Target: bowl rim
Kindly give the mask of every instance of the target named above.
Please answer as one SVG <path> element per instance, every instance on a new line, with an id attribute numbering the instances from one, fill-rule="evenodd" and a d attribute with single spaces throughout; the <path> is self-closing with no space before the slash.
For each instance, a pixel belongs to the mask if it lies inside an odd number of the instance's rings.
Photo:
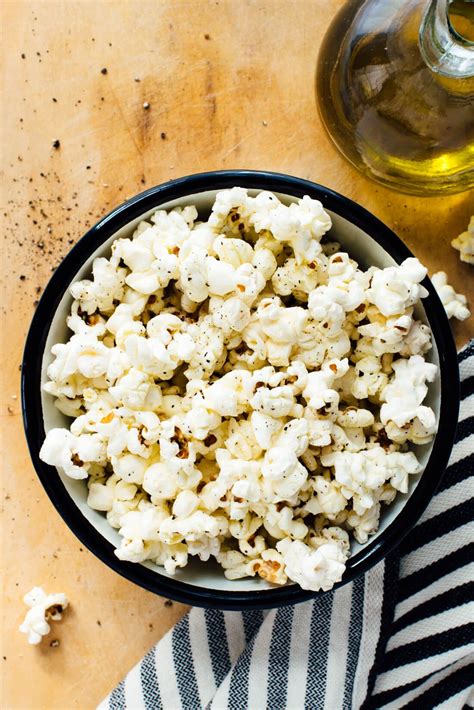
<path id="1" fill-rule="evenodd" d="M 123 227 L 146 212 L 167 202 L 202 192 L 240 186 L 248 189 L 267 190 L 296 197 L 307 195 L 322 202 L 325 207 L 359 227 L 376 241 L 399 263 L 413 254 L 392 230 L 366 209 L 344 196 L 326 187 L 301 178 L 274 172 L 246 170 L 221 170 L 194 174 L 172 180 L 148 189 L 119 205 L 88 230 L 66 255 L 52 275 L 35 310 L 26 340 L 21 369 L 21 392 L 24 429 L 32 462 L 45 491 L 64 521 L 79 540 L 104 563 L 124 577 L 138 585 L 161 596 L 195 606 L 233 610 L 274 608 L 308 600 L 325 592 L 304 591 L 297 585 L 250 591 L 228 591 L 197 586 L 161 575 L 146 566 L 119 560 L 114 553 L 114 547 L 83 515 L 66 489 L 56 468 L 41 462 L 39 452 L 45 437 L 41 396 L 41 372 L 44 349 L 53 317 L 60 301 L 80 267 L 102 243 Z M 380 534 L 349 559 L 342 580 L 332 588 L 337 589 L 371 568 L 397 546 L 419 519 L 439 484 L 449 459 L 457 426 L 459 403 L 459 376 L 456 350 L 446 313 L 430 280 L 426 277 L 423 283 L 429 293 L 423 304 L 439 354 L 441 389 L 439 428 L 426 466 L 415 489 L 399 513 Z"/>

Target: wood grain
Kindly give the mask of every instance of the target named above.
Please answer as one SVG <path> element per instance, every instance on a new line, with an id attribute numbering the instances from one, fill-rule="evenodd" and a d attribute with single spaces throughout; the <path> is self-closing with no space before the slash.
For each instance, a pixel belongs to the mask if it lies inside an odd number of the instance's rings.
<path id="1" fill-rule="evenodd" d="M 322 129 L 315 105 L 313 82 L 318 45 L 340 0 L 237 0 L 209 1 L 161 0 L 2 2 L 3 96 L 7 96 L 2 113 L 3 180 L 2 321 L 3 540 L 2 544 L 3 592 L 2 708 L 92 708 L 184 611 L 118 577 L 78 543 L 49 503 L 32 469 L 22 430 L 19 396 L 19 367 L 24 339 L 35 302 L 55 266 L 88 226 L 125 198 L 169 178 L 209 169 L 246 168 L 278 170 L 318 181 L 357 200 L 394 228 L 431 270 L 446 269 L 455 288 L 473 294 L 472 270 L 460 261 L 448 242 L 466 227 L 473 205 L 473 194 L 425 199 L 402 196 L 375 185 L 356 173 L 335 151 Z M 17 629 L 25 610 L 21 596 L 37 583 L 52 591 L 67 591 L 72 606 L 50 636 L 61 640 L 60 647 L 29 648 Z M 472 333 L 472 322 L 453 326 L 459 345 Z"/>

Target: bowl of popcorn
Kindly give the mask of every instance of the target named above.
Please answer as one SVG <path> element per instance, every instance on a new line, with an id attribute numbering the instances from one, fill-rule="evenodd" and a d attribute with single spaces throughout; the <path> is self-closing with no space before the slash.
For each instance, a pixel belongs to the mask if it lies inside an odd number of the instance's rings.
<path id="1" fill-rule="evenodd" d="M 391 230 L 357 204 L 319 185 L 289 176 L 253 171 L 226 171 L 189 176 L 152 188 L 123 204 L 90 229 L 54 272 L 35 313 L 27 340 L 22 371 L 24 422 L 32 459 L 50 499 L 78 538 L 110 567 L 136 583 L 163 596 L 196 605 L 231 609 L 268 608 L 301 601 L 350 581 L 383 558 L 404 537 L 422 513 L 441 478 L 451 450 L 457 418 L 458 384 L 456 353 L 445 312 L 422 266 Z"/>

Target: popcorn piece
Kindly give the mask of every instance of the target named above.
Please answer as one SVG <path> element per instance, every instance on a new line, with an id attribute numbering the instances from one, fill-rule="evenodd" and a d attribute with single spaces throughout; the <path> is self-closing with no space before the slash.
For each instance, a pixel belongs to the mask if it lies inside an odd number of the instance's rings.
<path id="1" fill-rule="evenodd" d="M 346 525 L 354 531 L 354 536 L 359 543 L 364 544 L 368 541 L 369 536 L 376 532 L 379 526 L 380 512 L 380 503 L 377 503 L 367 510 L 361 515 L 357 515 L 354 511 L 350 512 L 346 520 Z"/>
<path id="2" fill-rule="evenodd" d="M 251 391 L 251 378 L 250 373 L 243 371 L 235 371 L 224 375 L 216 382 L 211 385 L 205 390 L 204 401 L 207 407 L 212 410 L 223 416 L 230 416 L 234 417 L 241 413 Z"/>
<path id="3" fill-rule="evenodd" d="M 352 384 L 351 391 L 353 395 L 356 399 L 365 399 L 371 397 L 376 397 L 382 388 L 386 385 L 388 378 L 386 374 L 382 372 L 382 366 L 381 359 L 374 356 L 368 356 L 359 360 L 355 366 L 355 377 Z"/>
<path id="4" fill-rule="evenodd" d="M 407 308 L 414 305 L 419 299 L 427 296 L 429 292 L 419 283 L 425 278 L 427 271 L 416 258 L 408 258 L 398 266 L 388 267 L 384 269 L 375 269 L 372 276 L 371 286 L 366 293 L 370 302 L 375 304 L 384 317 L 400 314 Z"/>
<path id="5" fill-rule="evenodd" d="M 122 404 L 126 407 L 133 410 L 139 410 L 152 411 L 159 408 L 162 400 L 162 396 L 160 387 L 154 383 L 153 377 L 133 367 L 131 367 L 127 373 L 118 379 L 115 385 L 109 388 L 109 392 L 118 404 Z"/>
<path id="6" fill-rule="evenodd" d="M 120 480 L 117 475 L 111 475 L 104 484 L 90 479 L 88 480 L 89 493 L 87 503 L 93 509 L 106 512 L 113 511 L 117 502 L 134 501 L 137 493 L 137 487 L 130 483 Z"/>
<path id="7" fill-rule="evenodd" d="M 283 557 L 275 550 L 266 549 L 262 552 L 260 560 L 253 563 L 253 570 L 263 579 L 273 584 L 281 585 L 286 583 L 288 578 L 285 572 Z"/>
<path id="8" fill-rule="evenodd" d="M 449 318 L 453 317 L 459 320 L 465 320 L 472 314 L 467 306 L 467 298 L 462 294 L 456 293 L 454 289 L 447 281 L 447 275 L 443 270 L 432 275 L 431 280 L 437 292 Z"/>
<path id="9" fill-rule="evenodd" d="M 227 531 L 228 527 L 228 521 L 222 516 L 215 516 L 207 514 L 200 510 L 197 510 L 187 517 L 182 519 L 174 519 L 169 517 L 161 524 L 159 532 L 162 539 L 170 544 L 181 541 L 183 538 L 190 541 L 194 541 L 200 538 L 204 535 L 211 537 L 216 537 L 224 535 Z"/>
<path id="10" fill-rule="evenodd" d="M 280 505 L 270 504 L 267 511 L 263 524 L 265 528 L 274 539 L 282 539 L 288 536 L 294 539 L 304 539 L 308 533 L 308 528 L 303 520 L 294 517 L 294 511 L 288 506 L 281 507 Z"/>
<path id="11" fill-rule="evenodd" d="M 231 419 L 228 424 L 227 433 L 227 437 L 225 444 L 227 449 L 234 457 L 243 459 L 247 461 L 258 459 L 262 451 L 257 441 L 254 436 L 253 428 L 250 422 L 244 419 L 239 420 Z"/>
<path id="12" fill-rule="evenodd" d="M 287 422 L 275 438 L 275 446 L 283 448 L 294 452 L 297 457 L 300 457 L 307 449 L 309 442 L 309 428 L 308 421 L 304 419 L 292 419 Z"/>
<path id="13" fill-rule="evenodd" d="M 292 346 L 300 340 L 307 318 L 307 312 L 301 307 L 286 308 L 282 306 L 280 299 L 274 297 L 263 299 L 260 303 L 254 316 L 258 323 L 265 341 L 268 359 L 275 366 L 288 365 Z"/>
<path id="14" fill-rule="evenodd" d="M 251 317 L 249 308 L 239 297 L 231 297 L 224 300 L 214 298 L 209 301 L 209 309 L 212 314 L 212 322 L 215 327 L 224 332 L 226 336 L 230 335 L 233 331 L 240 332 L 246 327 L 249 322 Z"/>
<path id="15" fill-rule="evenodd" d="M 152 500 L 170 500 L 176 497 L 179 487 L 180 481 L 178 473 L 171 463 L 158 462 L 153 464 L 146 469 L 143 478 L 143 487 L 146 492 L 150 494 Z"/>
<path id="16" fill-rule="evenodd" d="M 336 481 L 332 480 L 328 480 L 322 476 L 315 476 L 311 482 L 315 492 L 315 496 L 305 503 L 304 509 L 311 514 L 322 514 L 331 519 L 346 508 L 347 504 L 347 498 L 342 494 L 340 484 Z"/>
<path id="17" fill-rule="evenodd" d="M 471 264 L 474 264 L 474 215 L 472 215 L 467 230 L 451 241 L 451 245 L 460 252 L 460 257 L 461 261 Z"/>
<path id="18" fill-rule="evenodd" d="M 331 222 L 329 216 L 324 210 L 321 203 L 306 196 L 288 206 L 283 205 L 270 194 L 262 192 L 255 199 L 255 210 L 250 218 L 250 222 L 254 227 L 257 233 L 268 230 L 276 240 L 288 243 L 293 249 L 297 263 L 308 263 L 313 261 L 321 252 L 319 241 L 325 232 L 331 228 Z"/>
<path id="19" fill-rule="evenodd" d="M 193 437 L 198 440 L 204 440 L 208 437 L 209 433 L 218 427 L 221 422 L 221 416 L 210 408 L 209 403 L 203 400 L 202 407 L 199 404 L 198 398 L 195 398 L 191 409 L 186 414 L 182 423 L 183 431 L 188 435 Z"/>
<path id="20" fill-rule="evenodd" d="M 198 556 L 200 560 L 205 561 L 209 560 L 211 556 L 218 558 L 221 547 L 221 542 L 219 538 L 215 538 L 205 535 L 204 535 L 196 540 L 187 542 L 188 554 Z"/>
<path id="21" fill-rule="evenodd" d="M 422 355 L 432 347 L 431 342 L 431 333 L 428 326 L 418 321 L 414 321 L 409 331 L 406 335 L 399 351 L 400 355 L 405 357 L 418 354 Z"/>
<path id="22" fill-rule="evenodd" d="M 204 301 L 209 296 L 209 289 L 206 285 L 207 275 L 207 254 L 204 248 L 197 246 L 190 246 L 184 258 L 180 260 L 180 271 L 178 285 L 186 297 L 197 303 Z"/>
<path id="23" fill-rule="evenodd" d="M 411 315 L 406 315 L 383 318 L 377 313 L 376 320 L 366 325 L 362 325 L 357 328 L 358 332 L 364 336 L 371 338 L 371 347 L 375 355 L 382 355 L 386 353 L 397 353 L 402 349 L 406 338 L 411 330 L 413 321 Z M 368 309 L 367 314 L 370 320 L 371 314 L 371 309 Z"/>
<path id="24" fill-rule="evenodd" d="M 243 264 L 235 271 L 235 294 L 249 306 L 253 305 L 258 295 L 263 289 L 265 287 L 266 281 L 265 277 L 251 264 Z"/>
<path id="25" fill-rule="evenodd" d="M 61 620 L 63 611 L 67 608 L 69 601 L 64 593 L 46 594 L 42 588 L 38 587 L 34 587 L 31 591 L 26 594 L 23 599 L 26 605 L 30 607 L 23 622 L 19 628 L 20 632 L 27 634 L 29 644 L 36 645 L 40 643 L 43 637 L 49 633 L 51 628 L 49 622 Z"/>
<path id="26" fill-rule="evenodd" d="M 108 511 L 112 508 L 114 500 L 114 492 L 112 487 L 91 480 L 89 484 L 89 492 L 87 500 L 88 506 L 95 510 L 102 511 Z"/>
<path id="27" fill-rule="evenodd" d="M 143 483 L 145 471 L 147 467 L 147 461 L 141 457 L 131 454 L 125 454 L 124 456 L 112 457 L 111 461 L 115 474 L 121 479 L 130 483 L 140 484 Z"/>
<path id="28" fill-rule="evenodd" d="M 74 334 L 67 344 L 56 344 L 51 351 L 55 355 L 55 359 L 48 368 L 48 376 L 62 386 L 69 384 L 71 378 L 75 377 L 93 379 L 106 375 L 109 380 L 121 375 L 128 364 L 126 356 L 120 355 L 115 348 L 108 348 L 92 334 Z M 73 392 L 61 386 L 57 391 L 70 397 Z"/>
<path id="29" fill-rule="evenodd" d="M 66 429 L 54 428 L 48 432 L 40 451 L 40 458 L 48 464 L 62 469 L 71 479 L 86 479 L 88 475 L 86 463 L 97 460 L 105 462 L 105 448 L 99 438 L 93 435 L 84 435 L 77 437 Z"/>
<path id="30" fill-rule="evenodd" d="M 362 428 L 372 426 L 374 423 L 374 416 L 369 410 L 363 409 L 359 409 L 350 405 L 338 413 L 337 418 L 337 423 L 344 427 L 353 428 Z"/>
<path id="31" fill-rule="evenodd" d="M 254 256 L 254 252 L 251 245 L 241 239 L 219 236 L 213 241 L 213 250 L 220 261 L 229 264 L 235 269 L 246 263 L 252 263 Z"/>
<path id="32" fill-rule="evenodd" d="M 386 424 L 391 421 L 398 427 L 402 427 L 417 420 L 422 426 L 429 440 L 436 431 L 436 419 L 432 409 L 422 404 L 428 392 L 427 382 L 432 382 L 436 375 L 437 369 L 436 365 L 425 362 L 421 356 L 416 355 L 407 359 L 400 359 L 393 363 L 394 377 L 382 390 L 381 397 L 384 402 L 381 407 L 380 414 L 381 423 Z"/>
<path id="33" fill-rule="evenodd" d="M 212 321 L 212 317 L 208 315 L 201 319 L 199 324 L 191 334 L 193 338 L 195 346 L 193 355 L 189 361 L 189 366 L 185 373 L 188 379 L 208 379 L 213 372 L 219 368 L 219 363 L 225 359 L 224 340 L 224 334 L 219 329 L 215 327 Z"/>
<path id="34" fill-rule="evenodd" d="M 337 407 L 339 400 L 339 395 L 336 390 L 331 388 L 336 379 L 345 375 L 349 367 L 347 359 L 341 360 L 335 359 L 324 364 L 322 368 L 319 372 L 311 372 L 307 378 L 307 383 L 303 391 L 303 395 L 311 408 L 317 410 L 328 407 L 329 408 Z"/>
<path id="35" fill-rule="evenodd" d="M 254 577 L 258 569 L 253 569 L 256 565 L 253 559 L 244 555 L 240 552 L 235 550 L 229 550 L 219 555 L 218 560 L 224 570 L 225 577 L 230 580 L 235 580 L 247 577 Z"/>
<path id="36" fill-rule="evenodd" d="M 194 512 L 199 505 L 199 499 L 196 494 L 189 490 L 182 490 L 177 496 L 172 507 L 172 514 L 179 518 L 186 518 Z"/>
<path id="37" fill-rule="evenodd" d="M 274 447 L 266 453 L 262 466 L 262 476 L 272 482 L 274 491 L 281 500 L 289 499 L 300 489 L 307 477 L 307 471 L 303 465 L 299 463 L 295 452 L 282 447 Z"/>
<path id="38" fill-rule="evenodd" d="M 294 395 L 291 387 L 286 385 L 270 389 L 266 387 L 259 387 L 250 401 L 252 408 L 256 411 L 261 412 L 270 417 L 279 418 L 287 416 L 293 412 L 295 405 Z"/>
<path id="39" fill-rule="evenodd" d="M 273 418 L 272 416 L 266 415 L 258 411 L 253 411 L 251 415 L 251 423 L 255 438 L 262 449 L 269 449 L 273 435 L 281 429 L 282 427 L 281 421 L 277 418 Z"/>
<path id="40" fill-rule="evenodd" d="M 421 466 L 413 452 L 386 452 L 379 445 L 367 450 L 356 452 L 342 451 L 325 454 L 321 457 L 322 466 L 334 466 L 335 478 L 340 485 L 340 491 L 348 500 L 352 499 L 354 512 L 360 515 L 377 503 L 377 490 L 388 481 L 395 488 L 401 492 L 406 493 L 408 489 L 408 475 L 421 472 Z"/>
<path id="41" fill-rule="evenodd" d="M 346 332 L 342 330 L 336 335 L 326 335 L 326 326 L 331 327 L 329 321 L 319 323 L 315 320 L 308 320 L 307 324 L 303 330 L 301 338 L 293 351 L 293 355 L 296 360 L 302 361 L 307 368 L 312 370 L 320 368 L 326 360 L 335 358 L 339 359 L 344 357 L 350 353 L 351 347 L 351 342 Z"/>
<path id="42" fill-rule="evenodd" d="M 261 493 L 259 483 L 256 481 L 250 481 L 246 479 L 236 481 L 232 488 L 232 493 L 236 498 L 240 498 L 246 501 L 254 503 L 259 502 Z"/>
<path id="43" fill-rule="evenodd" d="M 300 300 L 304 300 L 304 297 L 315 289 L 318 284 L 319 278 L 319 274 L 316 267 L 317 265 L 313 262 L 309 265 L 304 264 L 298 265 L 295 259 L 289 258 L 283 265 L 276 269 L 272 278 L 272 285 L 276 294 L 283 296 L 287 296 L 291 294 L 298 296 L 303 296 Z"/>
<path id="44" fill-rule="evenodd" d="M 345 563 L 348 555 L 343 549 L 342 545 L 335 542 L 328 542 L 315 549 L 298 540 L 292 541 L 288 538 L 278 542 L 276 548 L 283 558 L 286 573 L 291 580 L 297 583 L 304 589 L 314 591 L 327 591 L 340 581 L 345 570 Z"/>
<path id="45" fill-rule="evenodd" d="M 236 272 L 232 265 L 218 260 L 213 257 L 208 256 L 206 260 L 207 272 L 207 281 L 209 285 L 209 293 L 216 296 L 224 296 L 232 292 L 234 288 L 235 276 Z"/>
<path id="46" fill-rule="evenodd" d="M 70 288 L 70 292 L 73 298 L 79 302 L 82 311 L 88 314 L 93 314 L 97 311 L 107 314 L 111 313 L 114 307 L 114 300 L 121 301 L 123 296 L 124 276 L 124 269 L 116 269 L 106 258 L 97 258 L 93 260 L 92 269 L 92 280 L 87 279 L 73 283 Z"/>
<path id="47" fill-rule="evenodd" d="M 277 267 L 277 261 L 273 253 L 270 249 L 256 246 L 252 262 L 252 266 L 268 281 L 273 275 Z"/>
<path id="48" fill-rule="evenodd" d="M 331 256 L 327 269 L 328 273 L 328 281 L 311 292 L 308 304 L 309 309 L 316 320 L 326 320 L 332 316 L 336 321 L 341 319 L 341 313 L 353 311 L 359 307 L 365 300 L 363 281 L 358 279 L 361 274 L 356 271 L 356 265 L 346 253 L 339 252 Z"/>
<path id="49" fill-rule="evenodd" d="M 140 562 L 153 557 L 154 548 L 152 543 L 160 541 L 159 531 L 161 525 L 168 517 L 168 512 L 165 506 L 159 506 L 143 500 L 138 504 L 138 509 L 127 513 L 122 518 L 119 533 L 122 537 L 121 546 L 114 552 L 119 559 L 134 562 Z"/>
<path id="50" fill-rule="evenodd" d="M 165 287 L 169 284 L 170 280 L 177 277 L 178 269 L 178 260 L 176 256 L 169 253 L 167 248 L 155 246 L 155 251 L 147 268 L 142 270 L 136 269 L 126 276 L 125 280 L 126 284 L 140 294 L 148 296 Z M 129 256 L 129 263 L 133 263 Z"/>

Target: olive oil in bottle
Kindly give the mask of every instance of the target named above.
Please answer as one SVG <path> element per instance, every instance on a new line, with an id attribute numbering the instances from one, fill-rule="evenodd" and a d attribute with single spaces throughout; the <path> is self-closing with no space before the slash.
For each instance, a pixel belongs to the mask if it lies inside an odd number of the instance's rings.
<path id="1" fill-rule="evenodd" d="M 323 122 L 335 144 L 348 160 L 369 177 L 400 191 L 418 194 L 453 193 L 474 187 L 474 3 L 470 0 L 430 0 L 349 0 L 336 16 L 323 41 L 318 61 L 317 78 L 317 98 Z"/>

